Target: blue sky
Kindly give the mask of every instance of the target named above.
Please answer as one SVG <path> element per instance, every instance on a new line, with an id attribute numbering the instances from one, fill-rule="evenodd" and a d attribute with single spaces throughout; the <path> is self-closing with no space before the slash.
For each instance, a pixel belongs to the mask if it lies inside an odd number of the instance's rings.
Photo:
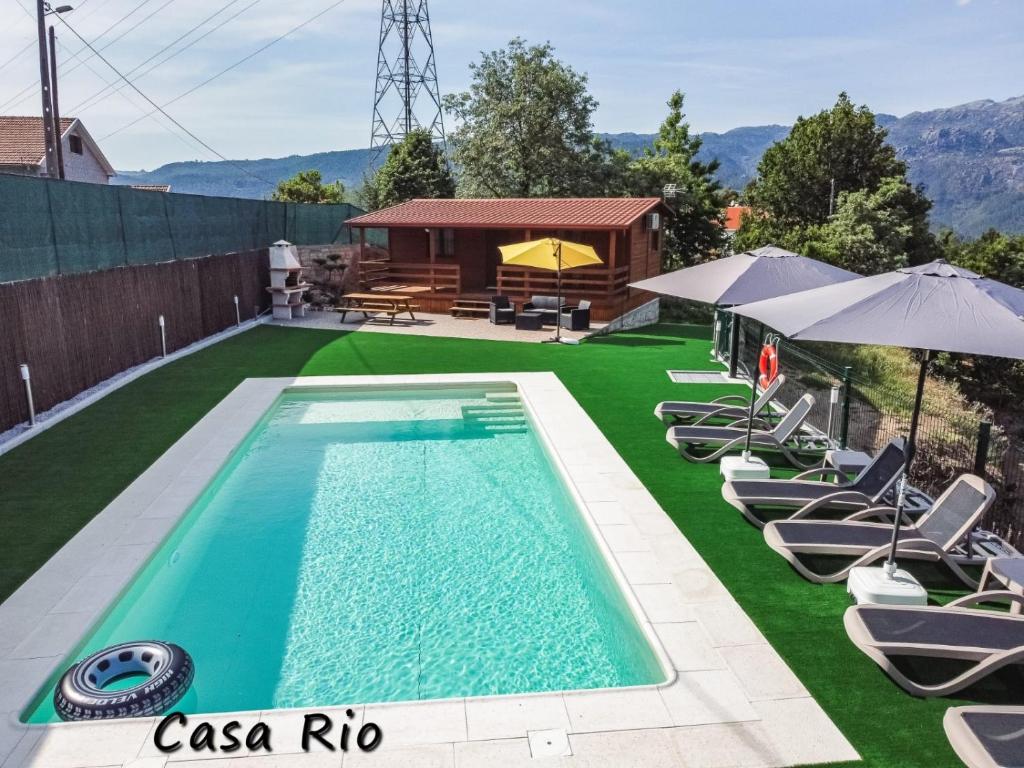
<path id="1" fill-rule="evenodd" d="M 468 85 L 468 63 L 517 34 L 532 42 L 552 41 L 561 59 L 589 75 L 592 92 L 600 103 L 594 124 L 600 131 L 653 131 L 662 117 L 667 96 L 676 87 L 687 92 L 687 113 L 695 130 L 723 131 L 741 125 L 783 123 L 831 104 L 840 89 L 879 112 L 901 114 L 984 98 L 1003 99 L 1024 94 L 1024 2 L 1017 0 L 735 0 L 727 3 L 654 0 L 642 2 L 523 0 L 507 3 L 432 0 L 430 5 L 442 93 L 458 90 Z M 232 158 L 270 157 L 367 146 L 380 10 L 379 0 L 346 0 L 317 21 L 166 109 L 179 121 L 221 153 Z M 332 0 L 72 0 L 77 9 L 66 18 L 90 41 L 129 12 L 135 12 L 95 43 L 117 68 L 128 71 L 223 6 L 224 10 L 192 38 L 253 3 L 245 12 L 181 54 L 136 81 L 143 92 L 162 105 L 330 5 Z M 127 89 L 77 112 L 119 169 L 151 168 L 173 160 L 212 159 L 210 153 L 160 120 L 148 118 L 115 133 L 151 108 Z M 38 94 L 31 89 L 39 74 L 33 47 L 14 56 L 35 37 L 31 0 L 0 0 L 0 64 L 14 58 L 0 73 L 0 114 L 38 114 Z M 72 70 L 79 43 L 67 32 L 60 33 L 61 101 L 66 114 L 115 77 L 97 58 Z M 25 87 L 28 95 L 12 99 Z"/>

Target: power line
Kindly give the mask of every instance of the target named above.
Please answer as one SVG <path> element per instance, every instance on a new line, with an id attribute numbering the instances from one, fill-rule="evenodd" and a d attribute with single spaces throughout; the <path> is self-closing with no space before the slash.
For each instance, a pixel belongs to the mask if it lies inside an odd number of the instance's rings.
<path id="1" fill-rule="evenodd" d="M 210 29 L 138 74 L 135 79 L 138 80 L 195 45 L 210 35 L 246 12 L 262 0 L 254 0 L 235 13 L 220 21 Z M 125 73 L 130 76 L 183 40 L 240 0 L 230 0 L 226 4 L 149 57 Z M 109 88 L 115 88 L 114 92 L 123 90 L 124 85 L 114 86 L 108 83 L 108 86 L 94 93 L 71 109 L 71 112 L 80 112 L 93 107 L 109 98 L 113 94 Z"/>
<path id="2" fill-rule="evenodd" d="M 120 34 L 103 45 L 99 50 L 105 50 L 135 30 L 176 0 L 166 0 L 163 4 Z M 31 82 L 16 94 L 0 105 L 0 110 L 11 108 L 18 105 L 32 96 L 37 83 Z M 93 39 L 95 44 L 104 36 L 154 0 L 143 0 L 130 11 L 119 18 Z M 78 69 L 84 62 L 79 58 L 86 49 L 83 47 L 69 55 L 66 63 L 78 60 L 76 64 L 66 68 L 63 74 L 68 75 Z"/>
<path id="3" fill-rule="evenodd" d="M 9 65 L 34 46 L 38 45 L 37 40 L 33 39 L 22 48 L 11 56 L 11 57 L 0 64 L 0 70 L 2 70 Z"/>
<path id="4" fill-rule="evenodd" d="M 201 150 L 201 146 L 189 140 L 157 118 L 156 116 L 152 116 L 151 119 L 153 123 L 187 147 L 192 151 Z M 84 66 L 100 80 L 109 85 L 120 81 L 116 77 L 112 80 L 107 80 L 107 78 L 95 69 L 89 61 L 85 61 Z M 140 112 L 144 112 L 146 108 L 139 104 L 126 93 L 122 91 L 116 92 L 131 106 Z M 58 40 L 58 45 L 63 48 L 60 44 Z"/>
<path id="5" fill-rule="evenodd" d="M 253 58 L 287 37 L 306 26 L 345 2 L 345 0 L 336 0 L 318 13 L 301 23 L 215 74 L 161 105 L 166 107 L 193 93 Z M 109 138 L 135 125 L 153 113 L 151 112 L 103 136 L 101 140 Z"/>
<path id="6" fill-rule="evenodd" d="M 166 45 L 128 71 L 126 75 L 132 75 L 144 66 L 168 50 L 240 0 L 228 0 L 228 2 L 224 5 Z M 77 111 L 94 100 L 98 98 L 97 103 L 104 100 L 109 94 L 105 95 L 109 88 L 103 88 L 82 101 L 74 107 L 72 111 Z M 143 76 L 193 45 L 206 35 L 203 35 L 164 59 L 140 74 L 136 80 Z M 118 91 L 125 86 L 117 86 Z M 237 14 L 227 19 L 236 18 Z"/>
<path id="7" fill-rule="evenodd" d="M 273 186 L 274 182 L 268 181 L 220 153 L 211 146 L 189 130 L 144 93 L 130 80 L 125 76 L 83 37 L 62 18 L 58 16 L 58 20 L 66 27 L 105 64 L 123 80 L 133 90 L 161 114 L 194 140 L 220 159 L 224 161 L 246 174 L 266 184 Z"/>
<path id="8" fill-rule="evenodd" d="M 23 10 L 27 17 L 33 21 L 36 21 L 36 17 L 34 13 L 33 13 L 27 8 L 23 4 L 20 0 L 15 0 L 18 6 Z"/>

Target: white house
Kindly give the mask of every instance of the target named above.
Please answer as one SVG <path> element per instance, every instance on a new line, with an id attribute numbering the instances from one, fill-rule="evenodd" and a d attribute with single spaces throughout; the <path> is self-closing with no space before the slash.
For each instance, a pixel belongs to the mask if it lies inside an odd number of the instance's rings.
<path id="1" fill-rule="evenodd" d="M 0 173 L 37 176 L 45 176 L 45 142 L 42 118 L 30 116 L 0 116 Z M 65 179 L 76 181 L 106 184 L 116 172 L 84 126 L 77 118 L 62 118 L 60 122 Z"/>

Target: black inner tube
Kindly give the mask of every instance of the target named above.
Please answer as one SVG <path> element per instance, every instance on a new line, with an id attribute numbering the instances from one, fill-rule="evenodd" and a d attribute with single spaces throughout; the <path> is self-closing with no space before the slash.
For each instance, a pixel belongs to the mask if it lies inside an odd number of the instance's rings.
<path id="1" fill-rule="evenodd" d="M 87 720 L 159 715 L 172 708 L 185 695 L 194 678 L 194 667 L 191 657 L 180 646 L 160 641 L 125 642 L 97 652 L 65 671 L 54 692 L 54 707 L 63 720 Z M 140 678 L 136 684 L 111 690 L 112 683 L 129 678 Z"/>

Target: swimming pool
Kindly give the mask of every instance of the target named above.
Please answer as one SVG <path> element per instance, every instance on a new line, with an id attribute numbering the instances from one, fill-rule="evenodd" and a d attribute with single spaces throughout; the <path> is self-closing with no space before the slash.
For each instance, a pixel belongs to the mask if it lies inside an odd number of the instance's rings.
<path id="1" fill-rule="evenodd" d="M 578 508 L 554 466 L 513 386 L 286 390 L 236 451 L 178 525 L 73 655 L 74 659 L 120 641 L 155 638 L 177 643 L 190 651 L 197 665 L 194 693 L 183 702 L 185 712 L 217 712 L 660 684 L 666 677 Z M 50 686 L 28 712 L 29 722 L 54 722 Z"/>

